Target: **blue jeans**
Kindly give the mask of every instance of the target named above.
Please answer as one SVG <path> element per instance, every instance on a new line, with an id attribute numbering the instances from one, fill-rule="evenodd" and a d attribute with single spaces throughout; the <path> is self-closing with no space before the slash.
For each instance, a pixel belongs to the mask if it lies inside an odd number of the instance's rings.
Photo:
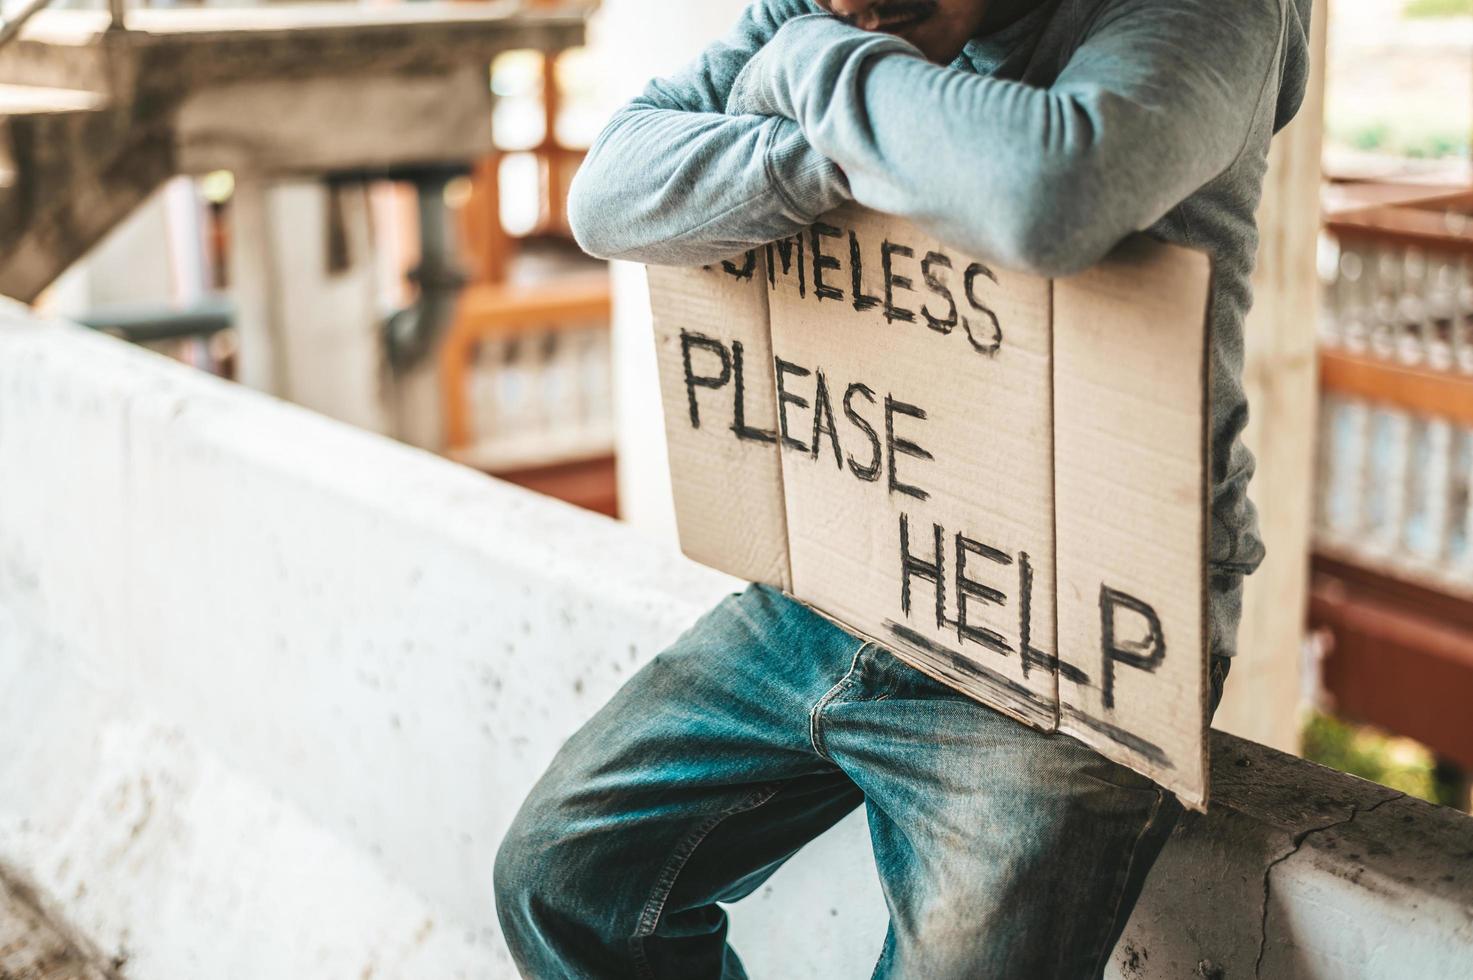
<path id="1" fill-rule="evenodd" d="M 746 976 L 726 938 L 726 916 L 718 905 L 748 896 L 801 847 L 864 803 L 891 922 L 875 977 L 1077 979 L 1100 976 L 1155 859 L 1182 810 L 1171 794 L 1066 736 L 1042 734 L 964 697 L 769 588 L 755 586 L 727 599 L 638 674 L 567 743 L 526 801 L 498 852 L 495 873 L 497 907 L 506 940 L 522 973 L 538 980 L 573 977 L 706 978 Z"/>

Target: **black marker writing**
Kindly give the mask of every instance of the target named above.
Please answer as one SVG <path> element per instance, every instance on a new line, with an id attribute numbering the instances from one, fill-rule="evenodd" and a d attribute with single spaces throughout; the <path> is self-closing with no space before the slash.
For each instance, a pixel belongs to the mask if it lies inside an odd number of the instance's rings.
<path id="1" fill-rule="evenodd" d="M 929 493 L 919 487 L 901 482 L 897 474 L 897 455 L 905 455 L 926 460 L 934 459 L 931 453 L 912 441 L 895 435 L 895 416 L 900 415 L 922 420 L 927 419 L 927 413 L 917 406 L 899 401 L 887 394 L 884 405 L 884 415 L 888 453 L 888 489 L 890 493 L 902 493 L 922 500 L 929 499 Z"/>
<path id="2" fill-rule="evenodd" d="M 700 429 L 699 413 L 695 390 L 698 386 L 715 390 L 727 384 L 731 376 L 731 363 L 725 345 L 713 338 L 681 329 L 680 335 L 685 385 L 688 397 L 689 416 L 692 428 Z M 720 373 L 713 375 L 696 375 L 693 365 L 692 350 L 697 348 L 716 354 L 720 364 Z"/>
<path id="3" fill-rule="evenodd" d="M 778 270 L 774 255 L 781 263 L 781 275 L 789 275 L 795 268 L 798 282 L 798 294 L 801 299 L 806 293 L 804 259 L 804 239 L 801 233 L 790 238 L 781 239 L 766 246 L 767 265 L 770 287 L 776 289 Z M 793 260 L 796 249 L 796 262 Z"/>
<path id="4" fill-rule="evenodd" d="M 979 263 L 971 263 L 965 271 L 964 278 L 964 289 L 969 305 L 987 319 L 987 324 L 975 328 L 972 318 L 963 318 L 963 324 L 969 340 L 974 349 L 989 356 L 996 353 L 1002 342 L 1002 332 L 999 320 L 994 311 L 978 298 L 975 291 L 976 278 L 980 275 L 996 284 L 996 277 L 989 268 Z"/>
<path id="5" fill-rule="evenodd" d="M 1122 664 L 1149 672 L 1155 672 L 1164 660 L 1166 649 L 1160 618 L 1151 606 L 1135 597 L 1102 584 L 1099 602 L 1101 617 L 1101 641 L 1103 657 L 1101 688 L 1103 704 L 1108 710 L 1114 707 L 1115 664 Z M 1117 637 L 1117 612 L 1120 608 L 1128 610 L 1141 619 L 1146 628 L 1146 635 L 1140 639 L 1122 640 Z"/>
<path id="6" fill-rule="evenodd" d="M 807 277 L 811 272 L 814 300 L 844 300 L 844 291 L 831 276 L 843 268 L 839 257 L 825 249 L 825 240 L 848 238 L 850 304 L 856 312 L 879 309 L 887 323 L 917 321 L 917 311 L 903 304 L 899 294 L 917 291 L 913 277 L 901 269 L 900 263 L 917 255 L 913 246 L 884 239 L 880 244 L 881 295 L 866 293 L 864 280 L 865 250 L 858 233 L 819 221 L 798 234 L 766 245 L 768 283 L 776 289 L 779 277 L 796 274 L 799 298 L 809 294 Z M 951 279 L 958 264 L 945 251 L 926 251 L 920 262 L 920 277 L 932 298 L 920 305 L 920 316 L 931 330 L 949 336 L 960 325 L 971 347 L 986 356 L 996 355 L 1002 344 L 1003 330 L 997 313 L 981 294 L 983 279 L 997 285 L 997 277 L 984 263 L 970 262 L 962 272 L 960 284 Z M 961 287 L 968 309 L 964 313 L 957 287 Z M 746 265 L 727 270 L 736 275 L 748 270 Z"/>
<path id="7" fill-rule="evenodd" d="M 901 610 L 909 618 L 911 607 L 911 592 L 910 585 L 912 576 L 932 582 L 934 588 L 936 629 L 942 629 L 949 625 L 945 614 L 944 552 L 943 546 L 944 530 L 939 524 L 933 524 L 933 561 L 927 562 L 912 555 L 910 547 L 909 521 L 907 515 L 902 511 L 899 522 L 901 570 Z"/>
<path id="8" fill-rule="evenodd" d="M 852 302 L 854 310 L 861 312 L 880 306 L 880 299 L 876 296 L 866 294 L 863 290 L 863 265 L 858 236 L 851 230 L 848 235 L 849 240 Z"/>
<path id="9" fill-rule="evenodd" d="M 858 479 L 868 482 L 878 481 L 881 462 L 881 446 L 879 438 L 873 426 L 859 414 L 853 405 L 853 399 L 856 394 L 861 395 L 873 405 L 876 399 L 874 391 L 866 385 L 857 382 L 849 385 L 845 393 L 843 402 L 846 416 L 853 425 L 864 433 L 871 446 L 871 462 L 861 467 L 852 454 L 848 458 L 848 467 Z"/>
<path id="10" fill-rule="evenodd" d="M 777 440 L 774 432 L 746 425 L 746 412 L 744 370 L 744 349 L 741 341 L 732 341 L 732 373 L 735 389 L 732 431 L 739 440 L 771 443 Z"/>
<path id="11" fill-rule="evenodd" d="M 756 250 L 752 249 L 745 253 L 743 265 L 739 266 L 729 260 L 723 260 L 721 264 L 724 271 L 739 281 L 753 278 L 757 256 Z"/>
<path id="12" fill-rule="evenodd" d="M 928 288 L 938 296 L 944 298 L 948 305 L 948 312 L 944 318 L 939 318 L 929 310 L 929 304 L 923 305 L 921 312 L 930 328 L 944 334 L 949 334 L 958 322 L 958 312 L 955 300 L 949 288 L 936 272 L 936 268 L 951 269 L 952 265 L 950 259 L 942 253 L 928 252 L 921 264 L 922 276 Z"/>
<path id="13" fill-rule="evenodd" d="M 1056 672 L 1076 683 L 1086 684 L 1090 682 L 1087 674 L 1073 665 L 1059 660 L 1056 656 L 1033 647 L 1031 622 L 1033 573 L 1030 556 L 1024 551 L 1018 554 L 1019 582 L 1019 646 L 1024 677 L 1027 677 L 1031 668 L 1040 667 L 1051 673 Z"/>
<path id="14" fill-rule="evenodd" d="M 840 231 L 832 226 L 824 223 L 816 223 L 810 227 L 810 237 L 812 261 L 812 279 L 814 295 L 818 300 L 831 299 L 843 300 L 843 294 L 841 290 L 825 283 L 823 279 L 824 270 L 839 270 L 839 260 L 822 252 L 822 238 L 840 238 Z"/>
<path id="15" fill-rule="evenodd" d="M 806 400 L 788 391 L 785 385 L 785 376 L 804 377 L 809 376 L 811 372 L 807 369 L 779 358 L 775 358 L 779 429 L 783 446 L 807 453 L 810 447 L 790 436 L 787 408 L 790 404 L 805 409 L 810 405 Z"/>
<path id="16" fill-rule="evenodd" d="M 1005 593 L 966 576 L 967 555 L 976 555 L 1002 565 L 1012 565 L 1011 556 L 992 547 L 957 533 L 955 537 L 956 564 L 955 579 L 957 594 L 957 614 L 955 625 L 959 642 L 969 640 L 1005 655 L 1012 653 L 1012 648 L 999 633 L 990 629 L 973 625 L 968 622 L 968 600 L 972 599 L 1003 605 L 1006 601 Z"/>
<path id="17" fill-rule="evenodd" d="M 907 277 L 896 274 L 893 269 L 893 256 L 913 257 L 913 250 L 907 246 L 895 244 L 887 240 L 882 243 L 881 250 L 882 273 L 884 297 L 884 316 L 887 322 L 901 321 L 914 322 L 915 312 L 895 305 L 894 298 L 895 289 L 912 290 L 912 281 Z"/>
<path id="18" fill-rule="evenodd" d="M 835 419 L 823 370 L 816 370 L 816 390 L 814 400 L 814 415 L 810 451 L 815 460 L 820 452 L 820 443 L 823 435 L 827 434 L 832 447 L 837 469 L 843 470 L 843 459 L 835 424 Z"/>

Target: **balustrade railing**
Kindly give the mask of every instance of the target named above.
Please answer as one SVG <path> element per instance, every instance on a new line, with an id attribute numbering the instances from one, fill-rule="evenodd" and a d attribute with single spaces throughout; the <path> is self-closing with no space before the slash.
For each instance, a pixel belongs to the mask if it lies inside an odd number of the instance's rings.
<path id="1" fill-rule="evenodd" d="M 1321 398 L 1315 549 L 1458 595 L 1473 595 L 1473 334 L 1473 194 L 1449 194 L 1404 204 L 1383 205 L 1332 217 L 1326 224 L 1320 262 L 1324 291 L 1320 328 Z"/>

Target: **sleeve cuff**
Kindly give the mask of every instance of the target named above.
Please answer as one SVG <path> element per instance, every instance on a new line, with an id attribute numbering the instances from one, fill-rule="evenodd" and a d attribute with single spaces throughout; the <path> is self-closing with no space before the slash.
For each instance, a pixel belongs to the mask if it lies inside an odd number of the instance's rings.
<path id="1" fill-rule="evenodd" d="M 812 147 L 799 126 L 791 120 L 780 118 L 773 121 L 774 131 L 767 148 L 766 167 L 775 189 L 798 219 L 807 222 L 849 200 L 848 182 L 835 164 Z"/>

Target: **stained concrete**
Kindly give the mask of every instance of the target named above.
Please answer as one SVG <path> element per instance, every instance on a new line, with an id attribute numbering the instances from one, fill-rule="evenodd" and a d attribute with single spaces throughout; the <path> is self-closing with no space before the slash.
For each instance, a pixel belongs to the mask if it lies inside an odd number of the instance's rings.
<path id="1" fill-rule="evenodd" d="M 119 970 L 126 965 L 123 957 L 106 960 L 82 940 L 68 934 L 56 915 L 43 909 L 35 890 L 0 867 L 0 980 L 123 980 Z"/>

